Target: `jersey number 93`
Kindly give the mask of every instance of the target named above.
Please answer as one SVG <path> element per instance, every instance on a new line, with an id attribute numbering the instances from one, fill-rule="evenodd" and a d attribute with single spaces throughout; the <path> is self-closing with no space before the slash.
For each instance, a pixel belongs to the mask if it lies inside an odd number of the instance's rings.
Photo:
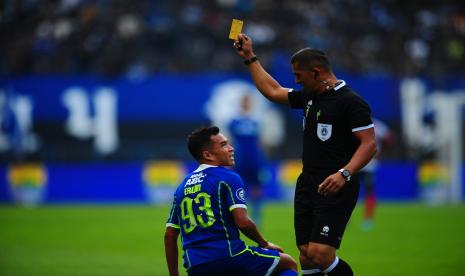
<path id="1" fill-rule="evenodd" d="M 197 225 L 199 225 L 204 228 L 211 226 L 215 221 L 213 210 L 211 208 L 211 204 L 210 195 L 205 192 L 200 193 L 193 199 L 189 197 L 185 197 L 180 203 L 181 215 L 183 222 L 183 229 L 185 233 L 189 233 L 193 231 Z M 195 208 L 198 212 L 194 212 L 194 205 L 198 208 Z"/>

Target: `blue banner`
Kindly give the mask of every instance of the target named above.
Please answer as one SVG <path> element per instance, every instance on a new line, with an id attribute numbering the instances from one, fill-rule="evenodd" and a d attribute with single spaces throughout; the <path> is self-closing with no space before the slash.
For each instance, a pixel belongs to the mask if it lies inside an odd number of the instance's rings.
<path id="1" fill-rule="evenodd" d="M 108 80 L 92 76 L 81 77 L 75 76 L 28 76 L 20 77 L 3 82 L 3 89 L 7 96 L 12 97 L 16 95 L 28 96 L 32 100 L 34 120 L 47 120 L 51 121 L 64 120 L 69 114 L 63 102 L 64 94 L 73 89 L 78 89 L 87 95 L 87 101 L 91 101 L 92 95 L 103 88 L 113 89 L 118 99 L 117 108 L 119 121 L 181 120 L 202 121 L 208 120 L 205 110 L 205 104 L 208 103 L 216 87 L 229 81 L 236 80 L 252 83 L 248 75 L 212 74 L 190 75 L 158 75 L 147 79 L 139 80 L 122 79 Z M 370 104 L 378 117 L 388 119 L 396 119 L 400 117 L 399 108 L 398 83 L 395 79 L 387 77 L 370 78 L 351 76 L 347 76 L 346 80 L 348 84 L 358 91 Z M 291 87 L 299 88 L 287 80 L 282 84 Z M 94 107 L 90 104 L 91 112 L 94 112 Z"/>
<path id="2" fill-rule="evenodd" d="M 250 75 L 245 74 L 161 74 L 142 79 L 107 79 L 95 76 L 70 76 L 66 75 L 22 76 L 10 79 L 0 79 L 0 93 L 5 93 L 9 98 L 19 94 L 31 97 L 33 105 L 34 120 L 64 120 L 68 115 L 68 111 L 63 103 L 64 94 L 71 89 L 78 89 L 87 95 L 89 102 L 96 92 L 104 88 L 112 89 L 117 97 L 118 120 L 123 121 L 178 120 L 203 121 L 208 119 L 205 110 L 205 106 L 210 100 L 216 88 L 224 83 L 236 80 L 251 84 Z M 361 94 L 371 105 L 374 115 L 382 120 L 393 121 L 401 119 L 400 108 L 399 87 L 401 80 L 387 75 L 356 75 L 340 73 L 338 77 L 345 80 L 347 84 Z M 284 87 L 299 88 L 295 83 L 291 71 L 286 69 L 275 70 L 274 74 Z M 457 78 L 440 88 L 445 92 L 464 87 L 465 79 Z M 427 80 L 423 80 L 428 89 L 427 93 L 439 89 Z M 91 111 L 95 108 L 90 105 Z"/>
<path id="3" fill-rule="evenodd" d="M 98 163 L 48 164 L 34 163 L 18 164 L 7 166 L 0 166 L 0 202 L 17 202 L 27 205 L 35 205 L 45 203 L 94 203 L 133 202 L 157 204 L 166 204 L 171 202 L 174 190 L 188 171 L 195 169 L 195 164 L 187 162 L 159 160 L 161 161 L 122 163 Z M 377 197 L 382 200 L 415 200 L 418 195 L 417 166 L 413 163 L 396 162 L 382 163 L 376 175 L 376 189 Z M 300 160 L 291 160 L 273 163 L 268 167 L 269 175 L 264 186 L 265 194 L 268 199 L 279 200 L 292 200 L 295 183 L 301 169 Z"/>

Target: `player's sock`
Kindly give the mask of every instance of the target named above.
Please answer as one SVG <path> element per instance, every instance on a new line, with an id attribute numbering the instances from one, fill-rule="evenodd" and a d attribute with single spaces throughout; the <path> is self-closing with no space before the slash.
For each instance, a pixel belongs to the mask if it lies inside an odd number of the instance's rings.
<path id="1" fill-rule="evenodd" d="M 276 275 L 281 276 L 297 276 L 298 274 L 297 272 L 291 269 L 289 269 L 281 271 Z"/>
<path id="2" fill-rule="evenodd" d="M 325 273 L 329 276 L 352 276 L 354 275 L 352 270 L 350 266 L 344 261 L 336 256 L 335 260 L 333 262 L 327 269 L 323 270 L 323 273 Z"/>
<path id="3" fill-rule="evenodd" d="M 364 216 L 365 220 L 372 220 L 372 219 L 374 215 L 374 211 L 376 204 L 376 199 L 374 194 L 372 193 L 368 195 L 367 194 L 365 205 L 365 212 Z"/>
<path id="4" fill-rule="evenodd" d="M 368 231 L 372 230 L 373 226 L 373 221 L 371 220 L 364 220 L 363 224 L 362 222 L 362 227 L 361 227 L 363 231 Z"/>
<path id="5" fill-rule="evenodd" d="M 376 198 L 373 192 L 366 194 L 365 202 L 364 215 L 364 220 L 362 226 L 362 230 L 367 231 L 371 230 L 373 227 L 373 222 L 374 212 L 376 204 Z"/>
<path id="6" fill-rule="evenodd" d="M 322 276 L 326 274 L 322 273 L 320 269 L 302 269 L 302 275 L 307 275 L 318 276 Z"/>

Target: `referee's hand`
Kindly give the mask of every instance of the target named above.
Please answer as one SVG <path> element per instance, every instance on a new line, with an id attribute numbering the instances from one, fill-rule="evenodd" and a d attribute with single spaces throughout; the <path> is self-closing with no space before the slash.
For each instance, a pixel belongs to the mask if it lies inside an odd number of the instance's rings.
<path id="1" fill-rule="evenodd" d="M 318 193 L 319 193 L 326 196 L 327 195 L 332 193 L 336 193 L 340 191 L 346 182 L 343 176 L 338 172 L 335 173 L 327 177 L 318 187 Z"/>
<path id="2" fill-rule="evenodd" d="M 239 55 L 245 59 L 249 59 L 254 56 L 252 39 L 246 35 L 242 33 L 240 34 L 239 34 L 233 45 L 236 49 Z"/>

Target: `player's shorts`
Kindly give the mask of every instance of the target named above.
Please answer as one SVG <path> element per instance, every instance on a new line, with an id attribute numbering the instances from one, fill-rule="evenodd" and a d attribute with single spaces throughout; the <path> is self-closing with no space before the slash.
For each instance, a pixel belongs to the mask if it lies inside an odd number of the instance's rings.
<path id="1" fill-rule="evenodd" d="M 274 250 L 264 249 L 258 247 L 248 246 L 244 252 L 234 257 L 221 259 L 205 263 L 192 267 L 187 271 L 189 276 L 205 276 L 209 275 L 214 276 L 221 275 L 233 276 L 251 275 L 249 276 L 264 275 L 270 275 L 278 264 L 280 259 L 279 251 Z"/>
<path id="2" fill-rule="evenodd" d="M 356 175 L 352 176 L 351 181 L 346 183 L 341 190 L 337 193 L 325 196 L 317 192 L 318 187 L 329 174 L 320 175 L 303 172 L 298 178 L 295 192 L 294 205 L 294 227 L 297 246 L 302 245 L 312 242 L 326 244 L 334 247 L 339 248 L 345 228 L 358 199 L 359 189 L 359 180 Z"/>

